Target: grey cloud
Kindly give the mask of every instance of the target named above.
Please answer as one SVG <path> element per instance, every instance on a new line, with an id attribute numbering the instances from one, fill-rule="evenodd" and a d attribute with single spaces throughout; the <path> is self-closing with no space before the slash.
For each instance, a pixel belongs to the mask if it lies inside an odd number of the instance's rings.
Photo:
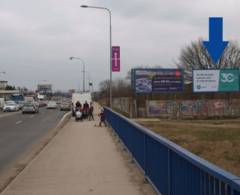
<path id="1" fill-rule="evenodd" d="M 100 6 L 106 6 L 112 10 L 113 33 L 113 44 L 121 45 L 121 53 L 122 73 L 114 73 L 114 78 L 125 76 L 127 71 L 132 67 L 138 65 L 161 65 L 164 67 L 173 67 L 173 61 L 177 58 L 182 47 L 199 38 L 199 37 L 208 38 L 208 16 L 224 16 L 225 35 L 226 39 L 239 39 L 240 28 L 238 25 L 238 10 L 240 3 L 238 0 L 204 0 L 171 0 L 167 1 L 163 0 L 128 0 L 116 1 L 111 0 L 93 1 L 63 0 L 59 1 L 55 0 L 44 0 L 40 1 L 24 0 L 1 0 L 0 5 L 0 72 L 3 68 L 8 72 L 4 77 L 12 83 L 19 85 L 24 85 L 34 89 L 37 83 L 42 80 L 46 80 L 53 83 L 56 89 L 65 89 L 78 87 L 82 79 L 80 62 L 68 60 L 69 56 L 78 56 L 82 58 L 86 61 L 87 70 L 91 72 L 91 76 L 96 86 L 101 80 L 109 78 L 109 40 L 108 17 L 106 13 L 100 10 L 81 9 L 79 5 L 86 4 Z"/>

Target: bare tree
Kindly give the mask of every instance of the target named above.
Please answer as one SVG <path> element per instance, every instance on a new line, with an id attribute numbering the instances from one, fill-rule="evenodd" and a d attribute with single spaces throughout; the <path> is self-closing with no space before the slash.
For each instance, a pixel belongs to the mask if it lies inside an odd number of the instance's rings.
<path id="1" fill-rule="evenodd" d="M 130 84 L 129 80 L 123 79 L 117 79 L 113 81 L 113 96 L 116 97 L 126 97 L 131 95 L 131 82 Z"/>
<path id="2" fill-rule="evenodd" d="M 5 88 L 5 90 L 16 90 L 16 87 L 15 86 L 7 85 Z"/>
<path id="3" fill-rule="evenodd" d="M 192 42 L 190 46 L 188 46 L 181 50 L 181 53 L 177 63 L 178 68 L 183 68 L 185 72 L 185 80 L 189 82 L 193 81 L 192 80 L 192 70 L 197 69 L 212 69 L 233 68 L 239 68 L 240 66 L 240 48 L 236 42 L 230 42 L 224 52 L 218 63 L 215 64 L 212 60 L 208 52 L 202 43 L 202 42 L 201 38 L 200 40 L 196 42 Z"/>
<path id="4" fill-rule="evenodd" d="M 124 79 L 116 79 L 112 81 L 113 98 L 114 97 L 123 97 L 131 95 L 131 87 L 130 82 Z M 109 94 L 109 80 L 103 80 L 99 85 L 99 96 L 100 98 L 104 97 L 108 98 Z"/>
<path id="5" fill-rule="evenodd" d="M 100 95 L 100 96 L 105 97 L 103 96 L 107 97 L 109 94 L 110 81 L 108 80 L 103 80 L 105 81 L 101 81 L 99 85 Z"/>

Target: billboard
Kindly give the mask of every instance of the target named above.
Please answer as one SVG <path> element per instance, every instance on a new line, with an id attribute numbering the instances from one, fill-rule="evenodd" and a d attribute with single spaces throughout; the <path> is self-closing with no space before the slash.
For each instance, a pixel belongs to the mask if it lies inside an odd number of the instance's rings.
<path id="1" fill-rule="evenodd" d="M 47 94 L 52 93 L 52 85 L 50 84 L 38 84 L 37 87 L 37 91 L 42 94 Z"/>
<path id="2" fill-rule="evenodd" d="M 178 92 L 183 91 L 183 82 L 184 84 L 183 77 L 183 71 L 180 69 L 133 69 L 132 74 L 132 84 L 136 93 L 159 93 Z"/>
<path id="3" fill-rule="evenodd" d="M 193 91 L 196 92 L 235 92 L 239 91 L 239 70 L 237 69 L 221 69 L 217 70 L 193 70 Z"/>

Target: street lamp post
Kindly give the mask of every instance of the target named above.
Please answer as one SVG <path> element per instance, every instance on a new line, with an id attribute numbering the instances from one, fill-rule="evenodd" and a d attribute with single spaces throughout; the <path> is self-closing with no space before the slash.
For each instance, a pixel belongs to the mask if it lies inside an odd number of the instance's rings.
<path id="1" fill-rule="evenodd" d="M 112 56 L 112 31 L 111 16 L 111 10 L 105 7 L 90 6 L 86 5 L 81 5 L 82 8 L 90 8 L 97 9 L 106 10 L 109 14 L 110 23 L 109 27 L 109 31 L 110 45 L 110 54 L 109 58 L 110 62 L 110 76 L 109 91 L 109 104 L 111 109 L 112 107 L 112 58 L 111 60 Z"/>
<path id="2" fill-rule="evenodd" d="M 68 59 L 72 60 L 75 59 L 80 60 L 83 66 L 83 72 L 82 70 L 83 74 L 83 92 L 85 92 L 85 64 L 84 60 L 78 57 L 71 57 Z"/>

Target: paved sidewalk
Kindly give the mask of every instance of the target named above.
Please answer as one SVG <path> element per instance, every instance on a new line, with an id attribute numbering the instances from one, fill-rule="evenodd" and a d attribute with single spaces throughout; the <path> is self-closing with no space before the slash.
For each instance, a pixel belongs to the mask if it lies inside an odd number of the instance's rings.
<path id="1" fill-rule="evenodd" d="M 76 122 L 72 119 L 39 155 L 16 179 L 2 194 L 5 195 L 75 195 L 83 194 L 100 195 L 133 195 L 142 194 L 141 186 L 132 180 L 132 176 L 121 153 L 118 150 L 117 146 L 106 127 L 101 127 L 103 128 L 93 126 L 98 122 L 88 122 L 90 121 Z"/>

